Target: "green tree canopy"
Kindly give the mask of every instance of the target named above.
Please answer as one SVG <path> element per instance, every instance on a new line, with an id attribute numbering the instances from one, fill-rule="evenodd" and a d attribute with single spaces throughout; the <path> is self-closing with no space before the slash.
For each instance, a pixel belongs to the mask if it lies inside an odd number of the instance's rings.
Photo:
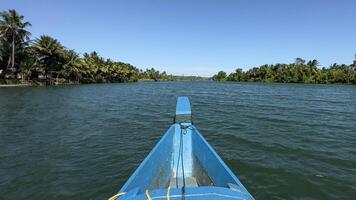
<path id="1" fill-rule="evenodd" d="M 65 56 L 64 47 L 60 42 L 55 39 L 51 37 L 46 35 L 43 35 L 36 39 L 32 46 L 32 48 L 38 59 L 38 61 L 39 65 L 43 68 L 46 74 L 50 74 L 51 73 L 60 71 L 65 63 Z"/>
<path id="2" fill-rule="evenodd" d="M 27 40 L 29 40 L 29 38 L 31 34 L 25 29 L 30 26 L 31 26 L 31 22 L 24 21 L 24 16 L 23 16 L 16 12 L 16 10 L 10 10 L 6 11 L 0 12 L 0 34 L 2 42 L 2 43 L 6 43 L 9 45 L 5 45 L 2 47 L 7 49 L 9 57 L 8 60 L 7 67 L 11 66 L 12 70 L 16 70 L 15 67 L 15 55 L 17 48 L 15 47 L 21 47 L 21 44 Z"/>
<path id="3" fill-rule="evenodd" d="M 226 72 L 222 71 L 220 71 L 215 75 L 213 76 L 213 80 L 218 81 L 225 81 L 227 77 L 227 76 Z"/>
<path id="4" fill-rule="evenodd" d="M 237 81 L 260 82 L 269 82 L 292 83 L 337 83 L 356 84 L 356 69 L 352 65 L 348 65 L 342 64 L 340 65 L 335 63 L 328 68 L 318 68 L 319 64 L 318 60 L 311 60 L 307 62 L 301 58 L 296 58 L 295 62 L 290 64 L 263 65 L 259 67 L 255 67 L 245 72 L 241 69 L 237 69 L 236 71 L 229 74 L 226 79 L 228 81 Z M 225 80 L 225 72 L 221 71 L 213 76 L 213 80 L 220 81 Z"/>

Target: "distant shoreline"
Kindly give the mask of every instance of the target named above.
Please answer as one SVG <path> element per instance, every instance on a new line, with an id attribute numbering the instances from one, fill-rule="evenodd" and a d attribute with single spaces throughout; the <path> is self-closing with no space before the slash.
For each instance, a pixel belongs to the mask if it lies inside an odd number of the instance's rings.
<path id="1" fill-rule="evenodd" d="M 294 82 L 272 82 L 252 81 L 229 81 L 225 80 L 221 81 L 211 80 L 206 79 L 202 80 L 163 80 L 159 81 L 141 80 L 134 82 L 122 82 L 116 83 L 118 82 L 108 83 L 62 83 L 50 85 L 43 84 L 0 84 L 0 88 L 7 88 L 28 87 L 40 87 L 55 86 L 76 85 L 82 85 L 103 84 L 117 84 L 124 83 L 122 84 L 135 83 L 149 83 L 170 82 L 206 82 L 227 83 L 242 83 L 263 84 L 288 84 L 309 85 L 354 85 L 356 84 L 348 83 L 314 83 Z"/>
<path id="2" fill-rule="evenodd" d="M 356 84 L 356 60 L 351 64 L 339 64 L 335 63 L 327 68 L 320 66 L 318 61 L 316 59 L 307 61 L 301 58 L 296 58 L 294 63 L 285 64 L 281 63 L 273 64 L 268 64 L 262 65 L 258 67 L 254 67 L 246 71 L 245 71 L 240 68 L 229 74 L 223 71 L 220 71 L 212 77 L 213 80 L 218 81 L 246 82 L 287 83 L 299 83 L 322 84 Z"/>
<path id="3" fill-rule="evenodd" d="M 152 82 L 150 83 L 157 82 L 172 82 L 176 81 L 180 82 L 195 81 L 211 81 L 213 80 L 205 79 L 187 80 L 160 80 L 156 81 L 147 79 L 142 79 L 144 80 L 140 80 L 133 82 L 115 82 L 97 83 L 63 83 L 51 84 L 51 85 L 43 83 L 44 82 L 31 83 L 22 84 L 24 83 L 15 84 L 11 83 L 12 84 L 0 84 L 0 88 L 4 88 L 21 87 L 36 87 L 55 86 L 74 85 L 82 85 L 101 84 L 107 84 L 128 83 L 143 83 Z"/>

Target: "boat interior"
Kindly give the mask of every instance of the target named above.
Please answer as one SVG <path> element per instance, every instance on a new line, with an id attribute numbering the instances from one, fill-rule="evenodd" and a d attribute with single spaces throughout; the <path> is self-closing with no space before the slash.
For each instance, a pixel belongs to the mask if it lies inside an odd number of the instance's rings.
<path id="1" fill-rule="evenodd" d="M 239 185 L 238 181 L 216 153 L 193 125 L 186 123 L 183 129 L 181 124 L 175 122 L 169 129 L 161 140 L 146 158 L 140 166 L 125 184 L 121 190 L 126 191 L 137 188 L 143 191 L 147 189 L 151 190 L 171 187 L 173 188 L 211 186 L 228 187 L 232 184 Z"/>
<path id="2" fill-rule="evenodd" d="M 197 157 L 198 155 L 195 154 L 193 149 L 199 147 L 193 144 L 194 139 L 192 139 L 194 130 L 190 127 L 184 130 L 180 130 L 180 127 L 176 127 L 175 131 L 169 134 L 170 139 L 170 146 L 171 152 L 169 153 L 167 158 L 165 158 L 166 162 L 162 163 L 161 167 L 159 171 L 153 181 L 150 185 L 149 189 L 164 188 L 170 187 L 173 188 L 180 188 L 184 186 L 187 187 L 210 186 L 213 185 L 213 182 L 204 168 Z M 184 147 L 181 149 L 179 147 L 182 142 Z M 181 151 L 183 152 L 179 152 L 179 148 Z M 178 148 L 173 148 L 175 146 Z"/>

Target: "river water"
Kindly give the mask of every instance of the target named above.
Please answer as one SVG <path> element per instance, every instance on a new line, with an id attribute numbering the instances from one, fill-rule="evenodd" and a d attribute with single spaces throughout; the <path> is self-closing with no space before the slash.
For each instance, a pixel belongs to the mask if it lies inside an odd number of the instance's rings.
<path id="1" fill-rule="evenodd" d="M 46 87 L 0 88 L 0 199 L 104 199 L 116 193 L 161 137 L 172 122 L 177 95 L 187 95 L 191 100 L 195 124 L 199 130 L 256 199 L 351 199 L 356 197 L 356 86 L 340 85 L 272 84 L 197 82 L 161 82 L 156 83 L 107 84 Z"/>

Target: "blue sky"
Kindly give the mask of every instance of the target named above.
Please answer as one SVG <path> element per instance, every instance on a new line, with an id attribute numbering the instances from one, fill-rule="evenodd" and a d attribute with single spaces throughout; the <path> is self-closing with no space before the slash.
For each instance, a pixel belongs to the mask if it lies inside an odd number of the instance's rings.
<path id="1" fill-rule="evenodd" d="M 99 1 L 75 0 L 0 0 L 0 10 L 15 9 L 25 16 L 33 25 L 30 29 L 34 37 L 46 34 L 54 37 L 67 47 L 82 53 L 96 50 L 102 56 L 129 63 L 143 69 L 152 67 L 178 75 L 195 75 L 210 76 L 221 69 L 230 72 L 237 68 L 247 69 L 267 63 L 290 63 L 297 57 L 308 59 L 318 59 L 323 66 L 328 66 L 334 62 L 350 64 L 353 60 L 356 52 L 356 0 L 350 0 L 267 0 L 218 0 L 214 1 L 182 0 L 105 0 Z"/>

